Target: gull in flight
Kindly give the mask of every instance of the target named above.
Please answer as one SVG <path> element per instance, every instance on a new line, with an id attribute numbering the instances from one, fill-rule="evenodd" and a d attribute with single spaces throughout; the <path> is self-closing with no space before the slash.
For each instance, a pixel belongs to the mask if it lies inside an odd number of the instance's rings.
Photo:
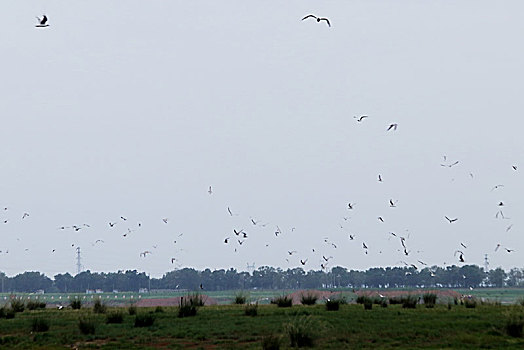
<path id="1" fill-rule="evenodd" d="M 308 18 L 312 18 L 316 19 L 317 22 L 323 21 L 327 21 L 326 22 L 329 27 L 331 27 L 330 22 L 327 18 L 319 17 L 316 16 L 312 14 L 306 16 L 305 17 L 301 19 L 304 20 Z"/>
<path id="2" fill-rule="evenodd" d="M 36 27 L 48 27 L 47 21 L 48 19 L 46 15 L 45 14 L 41 17 L 43 18 L 36 17 L 39 23 L 39 24 L 36 25 Z"/>
<path id="3" fill-rule="evenodd" d="M 455 222 L 459 219 L 457 218 L 450 219 L 449 217 L 445 216 L 445 217 L 449 222 L 450 223 L 451 223 Z"/>
<path id="4" fill-rule="evenodd" d="M 387 131 L 393 130 L 397 130 L 398 124 L 396 123 L 392 123 L 392 125 L 391 123 L 387 129 Z"/>
<path id="5" fill-rule="evenodd" d="M 209 186 L 208 193 L 211 195 L 213 193 L 212 188 L 212 186 Z"/>
<path id="6" fill-rule="evenodd" d="M 364 119 L 369 117 L 367 115 L 363 115 L 359 117 L 358 116 L 354 116 L 354 117 L 357 121 L 358 122 L 362 122 L 363 120 Z"/>

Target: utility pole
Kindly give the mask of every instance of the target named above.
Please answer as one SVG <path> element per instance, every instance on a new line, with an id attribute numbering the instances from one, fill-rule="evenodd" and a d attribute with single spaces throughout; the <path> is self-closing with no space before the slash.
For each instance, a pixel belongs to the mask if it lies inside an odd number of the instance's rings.
<path id="1" fill-rule="evenodd" d="M 82 270 L 81 257 L 80 247 L 78 247 L 76 248 L 77 256 L 77 274 L 80 274 Z"/>

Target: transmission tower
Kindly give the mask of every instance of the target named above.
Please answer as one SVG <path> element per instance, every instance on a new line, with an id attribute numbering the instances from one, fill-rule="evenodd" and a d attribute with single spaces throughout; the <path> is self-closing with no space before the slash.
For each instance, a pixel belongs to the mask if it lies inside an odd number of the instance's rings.
<path id="1" fill-rule="evenodd" d="M 488 272 L 489 270 L 489 263 L 488 254 L 485 254 L 484 262 L 484 266 L 485 272 Z"/>
<path id="2" fill-rule="evenodd" d="M 80 274 L 83 268 L 82 264 L 81 263 L 81 256 L 80 247 L 78 247 L 76 248 L 77 256 L 77 274 Z"/>
<path id="3" fill-rule="evenodd" d="M 248 272 L 252 274 L 255 268 L 255 264 L 253 261 L 253 264 L 249 265 L 251 264 L 247 263 L 247 268 Z"/>

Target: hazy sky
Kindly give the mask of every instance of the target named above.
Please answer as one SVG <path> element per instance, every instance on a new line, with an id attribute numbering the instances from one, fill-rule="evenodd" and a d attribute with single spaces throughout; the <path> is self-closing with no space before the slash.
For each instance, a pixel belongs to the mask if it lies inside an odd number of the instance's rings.
<path id="1" fill-rule="evenodd" d="M 482 265 L 488 253 L 491 267 L 521 267 L 524 254 L 523 220 L 518 215 L 524 211 L 522 116 L 524 69 L 522 1 L 214 1 L 11 1 L 4 3 L 0 25 L 0 116 L 0 206 L 9 208 L 0 212 L 0 270 L 10 275 L 32 269 L 51 275 L 65 272 L 76 273 L 75 247 L 81 246 L 83 267 L 92 271 L 136 269 L 158 276 L 177 267 L 246 269 L 246 263 L 295 268 L 308 258 L 305 269 L 319 269 L 323 255 L 332 257 L 327 268 L 339 265 L 354 269 L 424 262 L 430 265 L 460 264 L 455 250 L 463 250 L 465 262 Z M 329 18 L 333 27 L 300 18 L 311 13 Z M 47 28 L 35 28 L 36 17 L 45 13 L 49 19 Z M 232 229 L 243 229 L 249 236 L 240 246 Z M 388 232 L 406 237 L 409 256 L 404 255 L 400 241 Z M 396 131 L 385 131 L 391 123 L 399 123 Z M 59 226 L 82 226 L 78 232 Z M 360 124 L 353 116 L 368 115 Z M 451 225 L 443 216 L 459 219 Z M 506 219 L 494 216 L 501 209 Z M 389 200 L 399 201 L 390 209 Z M 440 166 L 458 161 L 454 167 Z"/>

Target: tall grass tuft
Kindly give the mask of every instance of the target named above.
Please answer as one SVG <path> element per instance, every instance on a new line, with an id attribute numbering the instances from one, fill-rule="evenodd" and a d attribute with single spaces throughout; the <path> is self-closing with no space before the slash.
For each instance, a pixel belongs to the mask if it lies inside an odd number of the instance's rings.
<path id="1" fill-rule="evenodd" d="M 340 299 L 327 299 L 325 304 L 326 306 L 326 310 L 329 311 L 338 311 L 342 302 L 341 301 Z"/>
<path id="2" fill-rule="evenodd" d="M 190 303 L 198 307 L 204 306 L 205 305 L 205 301 L 203 296 L 202 295 L 198 293 L 196 293 L 188 295 L 187 299 L 188 299 Z"/>
<path id="3" fill-rule="evenodd" d="M 253 303 L 255 304 L 247 304 L 245 307 L 245 315 L 248 316 L 253 316 L 251 317 L 257 316 L 258 312 L 258 303 Z"/>
<path id="4" fill-rule="evenodd" d="M 304 305 L 315 305 L 318 299 L 318 296 L 313 293 L 309 292 L 305 294 L 302 294 L 301 297 L 301 303 Z"/>
<path id="5" fill-rule="evenodd" d="M 409 295 L 401 297 L 402 308 L 416 308 L 418 302 L 418 298 L 416 296 L 412 295 Z"/>
<path id="6" fill-rule="evenodd" d="M 96 299 L 93 306 L 93 312 L 99 314 L 105 314 L 107 310 L 107 306 L 99 299 Z"/>
<path id="7" fill-rule="evenodd" d="M 106 323 L 111 324 L 119 324 L 123 322 L 124 315 L 122 311 L 115 311 L 108 313 L 106 316 Z"/>
<path id="8" fill-rule="evenodd" d="M 464 300 L 464 304 L 466 308 L 475 308 L 477 305 L 477 300 L 474 298 L 467 298 Z"/>
<path id="9" fill-rule="evenodd" d="M 262 338 L 262 349 L 265 350 L 280 350 L 281 340 L 281 336 L 272 334 L 268 335 L 267 335 Z"/>
<path id="10" fill-rule="evenodd" d="M 423 296 L 423 298 L 424 304 L 426 308 L 434 308 L 436 303 L 437 298 L 437 294 L 433 293 L 425 293 Z"/>
<path id="11" fill-rule="evenodd" d="M 179 302 L 178 316 L 179 318 L 186 317 L 195 316 L 197 312 L 197 306 L 192 298 L 186 298 L 182 297 Z"/>
<path id="12" fill-rule="evenodd" d="M 128 311 L 129 315 L 136 315 L 137 311 L 137 307 L 134 305 L 132 305 L 128 307 Z"/>
<path id="13" fill-rule="evenodd" d="M 81 309 L 82 305 L 82 301 L 79 299 L 74 299 L 76 300 L 72 300 L 70 303 L 71 308 L 76 310 Z"/>
<path id="14" fill-rule="evenodd" d="M 245 293 L 241 292 L 240 292 L 235 295 L 235 298 L 233 303 L 236 304 L 241 305 L 245 304 L 247 299 L 247 295 Z"/>
<path id="15" fill-rule="evenodd" d="M 22 300 L 16 299 L 12 299 L 10 302 L 11 309 L 16 313 L 21 312 L 23 312 L 25 308 L 25 304 Z"/>
<path id="16" fill-rule="evenodd" d="M 30 310 L 45 309 L 46 305 L 46 303 L 45 302 L 33 301 L 28 301 L 26 305 L 27 309 Z"/>
<path id="17" fill-rule="evenodd" d="M 521 309 L 513 308 L 508 314 L 504 328 L 506 332 L 509 336 L 522 338 L 524 326 L 524 314 Z"/>
<path id="18" fill-rule="evenodd" d="M 45 332 L 49 330 L 49 322 L 48 320 L 44 318 L 39 317 L 37 318 L 33 318 L 31 322 L 31 330 L 34 332 Z"/>
<path id="19" fill-rule="evenodd" d="M 95 334 L 96 324 L 95 320 L 89 317 L 87 317 L 83 316 L 79 318 L 78 326 L 81 333 L 85 335 L 91 334 Z"/>
<path id="20" fill-rule="evenodd" d="M 273 304 L 275 304 L 279 307 L 292 307 L 292 298 L 286 295 L 281 295 L 283 296 L 279 296 L 271 300 L 272 305 Z"/>
<path id="21" fill-rule="evenodd" d="M 303 315 L 301 316 L 297 316 L 291 321 L 284 325 L 285 331 L 289 337 L 291 347 L 310 347 L 314 346 L 315 341 L 319 334 L 320 328 L 317 322 L 315 322 L 311 315 Z"/>
<path id="22" fill-rule="evenodd" d="M 135 321 L 134 326 L 137 327 L 147 327 L 152 326 L 155 320 L 155 318 L 154 314 L 150 313 L 140 313 L 142 314 L 137 314 L 135 317 Z"/>

